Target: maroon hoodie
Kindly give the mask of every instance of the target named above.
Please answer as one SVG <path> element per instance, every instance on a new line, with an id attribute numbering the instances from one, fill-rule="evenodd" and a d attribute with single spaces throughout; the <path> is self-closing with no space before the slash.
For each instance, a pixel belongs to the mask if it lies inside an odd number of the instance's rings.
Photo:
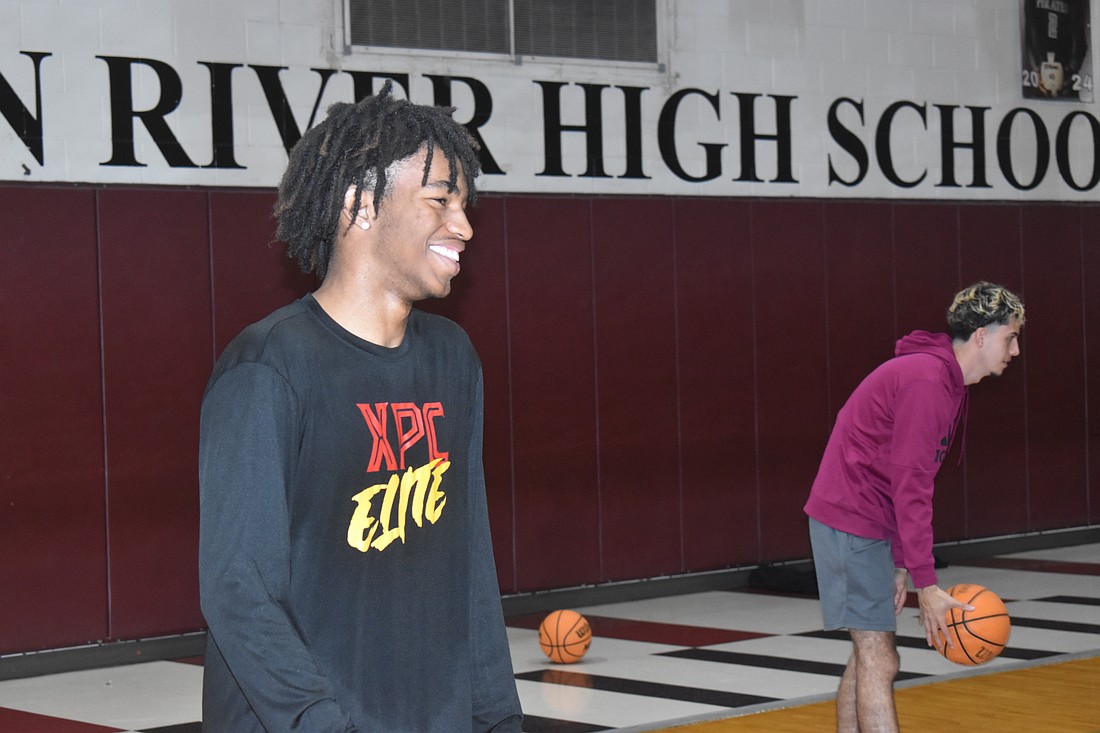
<path id="1" fill-rule="evenodd" d="M 915 331 L 896 342 L 896 357 L 879 366 L 860 383 L 839 413 L 804 511 L 811 517 L 831 527 L 858 536 L 890 541 L 896 567 L 908 569 L 916 589 L 935 584 L 932 519 L 933 480 L 949 449 L 966 389 L 949 335 Z"/>

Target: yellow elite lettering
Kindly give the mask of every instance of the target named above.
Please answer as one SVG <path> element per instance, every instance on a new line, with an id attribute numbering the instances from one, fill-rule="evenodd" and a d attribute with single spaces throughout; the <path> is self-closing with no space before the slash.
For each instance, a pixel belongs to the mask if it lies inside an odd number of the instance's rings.
<path id="1" fill-rule="evenodd" d="M 446 494 L 438 490 L 442 475 L 451 466 L 450 462 L 437 459 L 426 466 L 431 468 L 432 481 L 425 507 L 425 516 L 433 525 L 438 520 L 446 503 Z"/>
<path id="2" fill-rule="evenodd" d="M 399 492 L 396 473 L 391 479 L 387 487 L 387 491 L 380 512 L 380 521 L 384 531 L 370 546 L 381 551 L 396 539 L 400 538 L 401 542 L 405 543 L 405 528 L 410 494 L 412 490 L 413 478 L 413 471 L 409 468 L 400 479 Z M 398 494 L 399 501 L 396 527 L 390 527 L 393 516 L 394 494 Z"/>
<path id="3" fill-rule="evenodd" d="M 356 494 L 353 498 L 357 505 L 349 524 L 347 539 L 348 544 L 361 552 L 367 552 L 372 539 L 378 528 L 378 522 L 370 516 L 371 504 L 371 498 L 389 486 L 396 486 L 398 481 L 397 476 L 393 475 L 388 484 L 379 484 L 371 486 Z M 369 528 L 369 533 L 363 538 Z"/>
<path id="4" fill-rule="evenodd" d="M 440 517 L 447 500 L 446 494 L 440 490 L 442 476 L 452 464 L 440 457 L 414 470 L 410 467 L 400 477 L 396 474 L 392 475 L 387 483 L 370 486 L 352 497 L 356 505 L 348 527 L 347 541 L 350 546 L 362 552 L 372 549 L 383 551 L 397 538 L 405 543 L 407 518 L 410 514 L 417 527 L 423 527 L 424 518 L 434 525 Z M 372 515 L 372 499 L 383 491 L 384 495 L 376 517 Z"/>
<path id="5" fill-rule="evenodd" d="M 423 527 L 423 520 L 425 497 L 428 486 L 428 481 L 432 464 L 430 463 L 418 468 L 415 474 L 416 480 L 416 486 L 412 501 L 411 512 L 413 520 L 418 527 Z"/>
<path id="6" fill-rule="evenodd" d="M 426 494 L 429 501 L 437 502 L 439 495 L 445 497 L 442 493 L 435 490 L 439 482 L 439 476 L 446 471 L 450 464 L 446 462 L 441 466 L 437 466 L 442 459 L 436 459 L 416 470 L 416 487 L 411 508 L 413 520 L 418 527 L 422 527 L 426 504 Z M 429 521 L 434 524 L 438 517 L 442 506 L 440 505 L 437 510 L 429 508 Z M 434 475 L 436 479 L 434 488 L 430 482 Z M 429 488 L 433 489 L 429 495 Z"/>

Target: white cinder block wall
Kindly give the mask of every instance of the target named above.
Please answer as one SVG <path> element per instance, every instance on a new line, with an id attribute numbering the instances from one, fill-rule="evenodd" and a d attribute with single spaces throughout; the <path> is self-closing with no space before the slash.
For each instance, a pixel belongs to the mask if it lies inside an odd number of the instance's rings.
<path id="1" fill-rule="evenodd" d="M 242 0 L 238 2 L 179 0 L 0 0 L 0 100 L 0 179 L 13 182 L 70 182 L 262 187 L 275 186 L 286 160 L 283 142 L 254 67 L 275 67 L 299 130 L 320 118 L 329 103 L 353 98 L 352 71 L 408 75 L 410 96 L 417 102 L 434 102 L 431 75 L 473 78 L 489 91 L 493 112 L 479 132 L 504 173 L 483 178 L 486 191 L 544 193 L 1091 201 L 1099 199 L 1100 112 L 1090 89 L 1074 101 L 1025 99 L 1022 90 L 1022 16 L 1024 0 L 658 0 L 660 64 L 628 64 L 393 50 L 345 50 L 342 0 Z M 153 109 L 164 104 L 162 118 L 191 164 L 171 163 L 144 123 L 133 122 L 133 162 L 107 165 L 127 131 L 112 119 L 112 107 L 136 113 Z M 214 166 L 213 65 L 230 65 L 229 119 L 236 167 Z M 604 177 L 586 176 L 586 132 L 552 132 L 553 125 L 588 125 L 581 84 L 600 85 Z M 741 107 L 751 98 L 757 135 L 780 135 L 791 149 L 785 162 L 776 139 L 755 140 L 756 182 L 743 173 Z M 954 185 L 946 185 L 940 123 L 946 113 L 954 121 Z M 627 176 L 627 130 L 640 128 L 643 177 Z M 474 95 L 466 82 L 452 84 L 457 119 L 468 121 L 474 113 Z M 561 143 L 563 175 L 546 175 L 546 140 L 556 133 Z M 560 83 L 561 118 L 548 121 L 543 95 L 546 83 Z M 632 120 L 624 87 L 640 89 L 640 116 Z M 1093 21 L 1087 36 L 1095 50 L 1100 0 L 1087 0 Z M 681 174 L 660 149 L 662 119 Z M 130 71 L 129 89 L 112 86 L 110 69 Z M 18 125 L 27 115 L 41 128 L 41 144 Z M 1007 162 L 996 144 L 1003 124 L 1012 144 Z M 982 151 L 972 149 L 974 120 L 981 120 Z M 1069 163 L 1059 166 L 1056 153 L 1060 129 Z M 179 79 L 179 101 L 168 100 L 168 79 Z M 876 139 L 887 139 L 888 167 L 876 151 Z M 318 69 L 336 70 L 322 91 Z M 708 172 L 707 147 L 721 151 Z M 789 125 L 779 125 L 782 104 L 787 104 Z M 866 170 L 860 178 L 859 149 L 867 154 Z M 1091 51 L 1082 70 L 1096 74 Z M 1016 185 L 1002 172 L 1006 164 Z"/>

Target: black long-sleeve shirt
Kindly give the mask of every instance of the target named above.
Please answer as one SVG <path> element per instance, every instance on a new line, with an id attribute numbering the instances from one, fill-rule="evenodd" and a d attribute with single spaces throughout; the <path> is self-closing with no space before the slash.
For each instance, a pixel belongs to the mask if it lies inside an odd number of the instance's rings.
<path id="1" fill-rule="evenodd" d="M 336 324 L 310 295 L 244 330 L 218 361 L 204 397 L 200 441 L 200 585 L 202 609 L 209 627 L 203 698 L 204 729 L 211 732 L 268 731 L 418 731 L 520 731 L 521 714 L 505 634 L 489 532 L 482 463 L 482 387 L 480 363 L 466 335 L 451 321 L 413 310 L 402 346 L 390 350 L 359 339 Z"/>

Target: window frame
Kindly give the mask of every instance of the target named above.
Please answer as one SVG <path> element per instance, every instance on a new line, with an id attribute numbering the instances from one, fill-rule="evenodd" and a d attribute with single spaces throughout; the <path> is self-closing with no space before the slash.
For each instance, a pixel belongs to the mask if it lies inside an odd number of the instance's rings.
<path id="1" fill-rule="evenodd" d="M 667 37 L 672 0 L 654 0 L 656 61 L 637 61 L 614 59 L 599 59 L 565 56 L 519 54 L 515 52 L 514 19 L 514 0 L 508 0 L 509 18 L 509 44 L 511 51 L 507 53 L 387 46 L 375 46 L 351 43 L 350 0 L 332 0 L 336 6 L 335 20 L 339 23 L 335 33 L 342 44 L 344 56 L 386 56 L 402 58 L 413 56 L 431 59 L 450 60 L 460 59 L 474 61 L 505 62 L 517 66 L 530 64 L 535 65 L 573 66 L 591 68 L 594 62 L 604 67 L 628 70 L 667 72 Z"/>

